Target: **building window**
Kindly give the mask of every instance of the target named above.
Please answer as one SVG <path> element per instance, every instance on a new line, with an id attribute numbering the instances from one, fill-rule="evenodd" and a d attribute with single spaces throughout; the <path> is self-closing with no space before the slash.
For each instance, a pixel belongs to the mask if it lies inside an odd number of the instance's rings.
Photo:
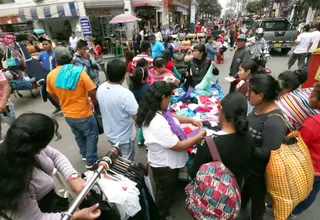
<path id="1" fill-rule="evenodd" d="M 0 4 L 14 3 L 16 2 L 13 0 L 0 0 Z"/>

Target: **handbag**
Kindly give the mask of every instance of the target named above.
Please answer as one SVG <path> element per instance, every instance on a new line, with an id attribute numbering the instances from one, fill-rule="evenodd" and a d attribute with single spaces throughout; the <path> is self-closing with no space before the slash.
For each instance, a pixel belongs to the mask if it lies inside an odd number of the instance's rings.
<path id="1" fill-rule="evenodd" d="M 9 45 L 8 47 L 8 52 L 11 52 L 10 53 L 10 57 L 8 57 L 8 53 L 6 54 L 6 63 L 8 67 L 13 67 L 17 66 L 16 60 L 12 55 L 11 47 Z"/>
<path id="2" fill-rule="evenodd" d="M 186 39 L 180 43 L 182 44 L 180 45 L 185 46 L 191 46 L 191 41 L 190 40 L 186 40 Z"/>
<path id="3" fill-rule="evenodd" d="M 299 131 L 292 131 L 284 117 L 279 114 L 270 114 L 268 118 L 275 115 L 280 117 L 291 131 L 284 140 L 280 148 L 271 151 L 270 158 L 266 168 L 265 175 L 267 190 L 272 199 L 272 204 L 274 215 L 276 220 L 285 219 L 289 216 L 294 208 L 302 201 L 307 198 L 313 187 L 314 177 L 314 169 L 309 151 L 303 140 Z"/>
<path id="4" fill-rule="evenodd" d="M 94 116 L 96 120 L 99 132 L 99 135 L 104 133 L 103 125 L 102 120 L 102 116 L 100 116 L 95 113 L 94 112 Z"/>

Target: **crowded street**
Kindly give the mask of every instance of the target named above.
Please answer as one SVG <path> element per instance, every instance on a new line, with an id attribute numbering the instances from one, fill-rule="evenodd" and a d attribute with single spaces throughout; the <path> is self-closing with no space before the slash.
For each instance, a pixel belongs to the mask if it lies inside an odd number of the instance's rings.
<path id="1" fill-rule="evenodd" d="M 75 168 L 75 169 L 81 173 L 86 171 L 85 164 L 78 153 L 78 148 L 71 131 L 62 114 L 62 112 L 54 117 L 59 122 L 59 131 L 62 135 L 62 139 L 55 141 L 53 139 L 50 145 L 63 153 L 68 158 Z M 17 97 L 19 98 L 12 97 L 12 101 L 14 102 L 17 116 L 26 112 L 37 112 L 50 115 L 52 111 L 52 106 L 49 102 L 45 103 L 41 99 L 39 91 L 33 90 L 37 98 L 32 98 L 28 91 L 22 92 L 23 98 Z M 184 204 L 186 196 L 184 190 L 185 182 L 180 182 L 178 187 L 179 191 L 178 191 L 173 205 L 172 212 L 173 215 L 177 216 L 177 220 L 187 220 L 192 219 L 190 215 L 186 209 Z M 286 65 L 291 53 L 287 55 L 282 55 L 276 52 L 272 54 L 272 56 L 267 65 L 272 71 L 272 76 L 277 77 L 281 72 L 286 70 Z M 225 92 L 227 93 L 229 89 L 229 83 L 224 79 L 229 73 L 230 65 L 234 51 L 227 51 L 225 54 L 225 59 L 224 63 L 218 65 L 220 72 L 219 79 L 220 77 L 220 84 Z M 320 197 L 318 197 L 315 203 L 301 217 L 301 219 L 310 220 L 319 220 L 320 211 L 318 208 L 320 204 Z M 103 135 L 99 135 L 98 150 L 100 158 L 104 156 L 110 147 L 109 143 Z M 136 162 L 146 163 L 146 151 L 145 147 L 141 147 L 136 146 Z M 245 220 L 249 211 L 241 212 L 239 220 Z M 100 79 L 103 83 L 105 79 L 104 74 L 100 71 Z M 3 123 L 3 134 L 7 131 L 8 126 Z M 265 220 L 272 220 L 273 218 L 266 214 L 265 215 Z M 106 63 L 113 59 L 107 58 L 105 61 Z M 122 84 L 127 87 L 126 83 Z"/>

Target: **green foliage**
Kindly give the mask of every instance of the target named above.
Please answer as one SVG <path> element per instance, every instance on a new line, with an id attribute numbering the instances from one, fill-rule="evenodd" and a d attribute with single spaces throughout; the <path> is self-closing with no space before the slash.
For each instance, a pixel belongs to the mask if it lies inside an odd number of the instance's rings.
<path id="1" fill-rule="evenodd" d="M 252 13 L 259 13 L 264 9 L 262 8 L 266 7 L 265 2 L 263 1 L 256 1 L 252 2 L 249 2 L 246 6 L 246 8 L 247 12 Z"/>
<path id="2" fill-rule="evenodd" d="M 221 15 L 222 7 L 218 1 L 219 0 L 196 0 L 196 1 L 198 5 L 198 13 L 205 14 L 209 14 L 213 16 L 219 17 Z"/>
<path id="3" fill-rule="evenodd" d="M 314 9 L 320 9 L 320 1 L 318 0 L 304 0 L 304 2 L 308 7 L 312 7 Z"/>

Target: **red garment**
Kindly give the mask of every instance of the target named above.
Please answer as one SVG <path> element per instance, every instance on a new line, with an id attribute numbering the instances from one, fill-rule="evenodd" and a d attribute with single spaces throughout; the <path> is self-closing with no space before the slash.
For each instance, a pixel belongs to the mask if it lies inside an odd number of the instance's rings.
<path id="1" fill-rule="evenodd" d="M 222 44 L 225 42 L 224 36 L 220 35 L 220 40 Z"/>
<path id="2" fill-rule="evenodd" d="M 129 62 L 126 67 L 126 72 L 129 73 L 133 73 L 132 62 Z"/>
<path id="3" fill-rule="evenodd" d="M 173 62 L 169 60 L 166 64 L 166 69 L 170 70 L 170 71 L 174 72 L 174 66 L 175 66 Z"/>
<path id="4" fill-rule="evenodd" d="M 238 33 L 240 32 L 235 32 L 234 35 L 234 40 L 238 40 L 237 39 L 240 34 L 243 34 L 243 32 Z"/>
<path id="5" fill-rule="evenodd" d="M 197 113 L 204 113 L 209 112 L 214 108 L 210 107 L 198 107 L 196 110 Z"/>
<path id="6" fill-rule="evenodd" d="M 313 164 L 313 165 L 315 172 L 316 172 L 320 173 L 320 115 L 314 115 L 306 119 L 302 125 L 299 130 L 303 139 L 309 150 Z"/>
<path id="7" fill-rule="evenodd" d="M 206 96 L 200 95 L 198 96 L 200 101 L 203 105 L 207 104 L 211 105 L 214 103 Z"/>
<path id="8" fill-rule="evenodd" d="M 190 127 L 186 127 L 184 128 L 183 129 L 185 134 L 187 135 L 193 132 L 193 131 Z"/>
<path id="9" fill-rule="evenodd" d="M 199 24 L 197 24 L 196 27 L 196 33 L 200 33 L 202 28 L 203 27 Z"/>
<path id="10" fill-rule="evenodd" d="M 101 56 L 102 54 L 102 49 L 100 45 L 96 45 L 96 49 L 98 56 Z"/>

